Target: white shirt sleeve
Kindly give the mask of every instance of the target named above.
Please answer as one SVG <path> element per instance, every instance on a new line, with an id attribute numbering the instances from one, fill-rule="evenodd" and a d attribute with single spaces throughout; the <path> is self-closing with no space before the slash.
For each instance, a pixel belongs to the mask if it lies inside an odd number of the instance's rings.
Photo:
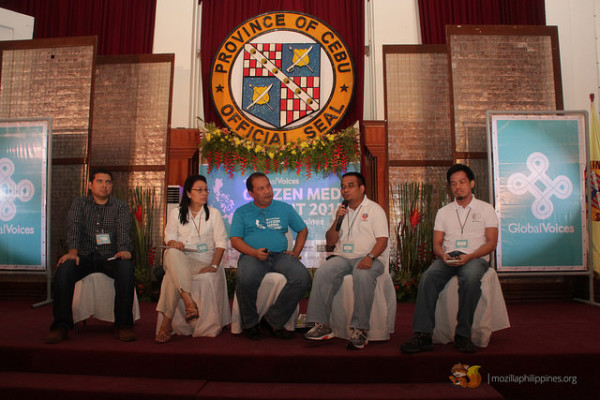
<path id="1" fill-rule="evenodd" d="M 167 223 L 165 227 L 164 240 L 165 244 L 172 240 L 180 241 L 179 229 L 179 208 L 175 206 L 170 212 L 167 218 Z"/>

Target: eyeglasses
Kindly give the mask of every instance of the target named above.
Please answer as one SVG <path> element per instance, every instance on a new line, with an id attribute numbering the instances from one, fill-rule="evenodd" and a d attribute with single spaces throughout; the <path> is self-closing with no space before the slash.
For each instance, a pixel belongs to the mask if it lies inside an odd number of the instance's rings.
<path id="1" fill-rule="evenodd" d="M 200 192 L 210 193 L 210 189 L 206 188 L 193 188 L 190 190 Z"/>

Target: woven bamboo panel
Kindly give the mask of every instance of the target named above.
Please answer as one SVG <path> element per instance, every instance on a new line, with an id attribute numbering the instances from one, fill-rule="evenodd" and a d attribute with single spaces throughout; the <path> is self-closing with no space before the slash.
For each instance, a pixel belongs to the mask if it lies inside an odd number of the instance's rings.
<path id="1" fill-rule="evenodd" d="M 490 180 L 488 164 L 488 159 L 459 159 L 455 162 L 467 165 L 471 168 L 475 176 L 475 185 L 473 189 L 473 194 L 479 199 L 491 203 L 493 203 L 490 192 Z"/>
<path id="2" fill-rule="evenodd" d="M 552 34 L 557 32 L 548 29 L 542 30 L 537 34 L 529 27 L 511 27 L 509 32 L 503 35 L 500 27 L 448 27 L 448 43 L 451 61 L 452 100 L 453 104 L 456 152 L 487 152 L 486 129 L 486 110 L 540 111 L 562 108 L 562 104 L 557 104 L 557 91 L 561 88 L 555 88 L 555 82 L 560 82 L 560 70 L 556 71 L 555 59 L 558 55 L 554 51 Z"/>
<path id="3" fill-rule="evenodd" d="M 62 46 L 37 48 L 36 41 L 31 41 L 31 48 L 23 48 L 23 44 L 19 43 L 20 47 L 11 49 L 10 41 L 2 51 L 0 102 L 0 118 L 27 118 L 52 117 L 53 145 L 53 158 L 83 158 L 87 156 L 87 137 L 89 126 L 90 104 L 93 64 L 95 49 L 94 45 L 67 46 L 70 40 L 66 39 Z"/>
<path id="4" fill-rule="evenodd" d="M 453 158 L 450 136 L 450 122 L 447 54 L 443 52 L 420 52 L 385 53 L 386 85 L 386 110 L 388 126 L 389 160 L 445 160 Z M 415 46 L 407 46 L 405 51 L 409 51 Z M 404 46 L 393 46 L 400 49 Z"/>
<path id="5" fill-rule="evenodd" d="M 151 165 L 164 166 L 166 162 L 167 133 L 169 122 L 171 79 L 172 62 L 128 62 L 103 64 L 99 56 L 95 83 L 91 159 L 93 165 L 127 166 L 134 165 Z"/>
<path id="6" fill-rule="evenodd" d="M 165 187 L 166 176 L 164 171 L 132 171 L 130 172 L 113 172 L 114 183 L 113 186 L 113 194 L 127 202 L 127 194 L 129 189 L 133 189 L 137 187 L 151 189 L 155 189 L 155 196 L 154 200 L 155 206 L 153 212 L 153 230 L 152 239 L 154 247 L 162 245 L 163 230 L 164 222 L 164 211 L 166 207 L 164 200 L 166 198 Z M 156 253 L 160 255 L 160 250 Z"/>
<path id="7" fill-rule="evenodd" d="M 161 55 L 147 55 L 138 57 L 98 57 L 95 83 L 91 154 L 91 164 L 95 167 L 103 166 L 114 171 L 115 183 L 114 190 L 126 199 L 128 190 L 136 187 L 155 190 L 155 208 L 153 212 L 153 231 L 152 238 L 154 246 L 160 246 L 162 242 L 164 219 L 164 210 L 166 206 L 166 176 L 167 142 L 170 120 L 170 104 L 173 57 Z"/>
<path id="8" fill-rule="evenodd" d="M 437 167 L 430 166 L 426 167 L 389 167 L 390 188 L 389 195 L 390 199 L 389 204 L 390 248 L 395 253 L 397 242 L 397 231 L 398 227 L 402 222 L 402 212 L 400 207 L 401 201 L 398 191 L 396 189 L 401 183 L 416 182 L 429 183 L 434 185 L 434 192 L 433 196 L 441 195 L 441 192 L 447 191 L 446 176 L 447 167 Z"/>
<path id="9" fill-rule="evenodd" d="M 53 165 L 52 170 L 51 195 L 51 213 L 50 217 L 51 243 L 50 265 L 56 266 L 59 257 L 63 255 L 67 250 L 65 241 L 66 235 L 66 222 L 67 214 L 73 200 L 87 193 L 86 174 L 86 167 L 82 164 L 74 164 L 72 165 Z"/>
<path id="10" fill-rule="evenodd" d="M 52 156 L 50 206 L 50 252 L 48 256 L 50 265 L 55 266 L 58 258 L 67 250 L 64 240 L 66 233 L 65 220 L 72 201 L 86 192 L 86 168 L 85 161 L 88 155 L 88 140 L 90 109 L 96 40 L 89 38 L 69 38 L 6 42 L 0 42 L 1 59 L 0 118 L 29 118 L 52 117 Z M 61 159 L 69 159 L 64 163 L 56 163 Z"/>

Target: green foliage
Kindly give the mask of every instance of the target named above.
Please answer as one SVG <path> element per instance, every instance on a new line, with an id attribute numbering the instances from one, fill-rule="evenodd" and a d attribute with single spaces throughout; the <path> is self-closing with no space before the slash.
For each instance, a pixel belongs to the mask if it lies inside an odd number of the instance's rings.
<path id="1" fill-rule="evenodd" d="M 237 274 L 237 268 L 225 268 L 226 282 L 227 284 L 228 296 L 231 300 L 234 297 L 236 284 Z"/>
<path id="2" fill-rule="evenodd" d="M 152 285 L 153 277 L 152 271 L 156 260 L 156 249 L 153 245 L 152 241 L 153 219 L 153 213 L 155 206 L 155 188 L 147 188 L 137 187 L 129 190 L 128 197 L 129 202 L 132 213 L 132 224 L 133 258 L 135 269 L 136 288 L 138 297 L 141 301 L 149 301 L 152 299 L 153 289 Z"/>
<path id="3" fill-rule="evenodd" d="M 338 174 L 346 171 L 349 163 L 359 161 L 360 155 L 357 133 L 354 128 L 350 127 L 336 133 L 330 133 L 307 140 L 287 144 L 263 145 L 244 138 L 229 130 L 217 128 L 214 124 L 210 123 L 202 127 L 199 145 L 204 163 L 208 164 L 209 170 L 222 167 L 232 177 L 237 170 L 244 176 L 248 169 L 267 173 L 290 169 L 295 169 L 298 176 L 303 170 L 305 177 L 310 178 L 313 172 L 322 173 L 326 175 L 333 173 Z"/>
<path id="4" fill-rule="evenodd" d="M 398 301 L 415 301 L 418 282 L 423 272 L 432 262 L 434 258 L 432 241 L 433 237 L 433 227 L 437 210 L 443 205 L 449 202 L 449 197 L 444 183 L 439 182 L 437 186 L 420 182 L 406 182 L 391 187 L 391 198 L 394 204 L 392 208 L 400 211 L 400 221 L 395 230 L 397 242 L 395 259 L 390 260 L 394 277 L 394 281 L 397 291 Z"/>

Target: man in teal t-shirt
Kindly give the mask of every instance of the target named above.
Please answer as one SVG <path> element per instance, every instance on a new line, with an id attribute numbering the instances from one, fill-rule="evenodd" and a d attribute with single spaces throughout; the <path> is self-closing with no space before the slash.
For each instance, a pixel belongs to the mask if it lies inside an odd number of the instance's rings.
<path id="1" fill-rule="evenodd" d="M 243 331 L 246 337 L 255 340 L 260 339 L 259 322 L 270 330 L 275 337 L 286 339 L 293 339 L 294 333 L 284 329 L 284 325 L 295 310 L 296 306 L 309 287 L 311 279 L 306 267 L 298 260 L 308 235 L 308 230 L 304 222 L 291 205 L 273 199 L 273 189 L 268 178 L 265 174 L 258 172 L 249 176 L 246 182 L 247 190 L 253 201 L 237 209 L 234 214 L 230 233 L 231 245 L 241 253 L 238 264 L 236 291 Z M 287 282 L 275 302 L 264 316 L 262 321 L 259 321 L 256 305 L 258 288 L 267 272 L 277 272 L 286 276 Z M 288 240 L 286 236 L 289 227 L 298 234 L 292 250 L 288 251 Z"/>

